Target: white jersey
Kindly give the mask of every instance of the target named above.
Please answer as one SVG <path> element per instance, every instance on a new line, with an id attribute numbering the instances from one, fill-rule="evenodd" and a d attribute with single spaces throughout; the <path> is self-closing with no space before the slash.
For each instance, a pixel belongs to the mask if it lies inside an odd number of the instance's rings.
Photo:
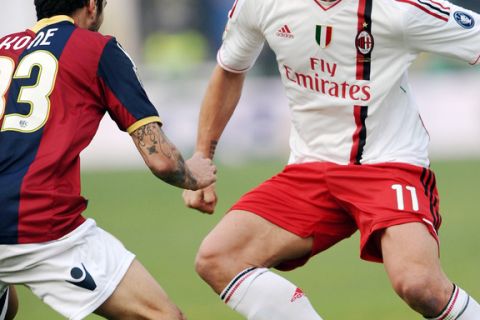
<path id="1" fill-rule="evenodd" d="M 407 70 L 419 53 L 425 51 L 455 57 L 472 64 L 479 64 L 480 44 L 480 15 L 442 0 L 339 0 L 326 8 L 319 0 L 237 0 L 229 14 L 229 18 L 222 45 L 217 56 L 218 64 L 230 72 L 244 72 L 252 67 L 266 40 L 276 55 L 279 69 L 290 105 L 292 125 L 290 137 L 291 156 L 290 163 L 325 161 L 341 164 L 365 164 L 387 162 L 399 162 L 428 167 L 428 133 L 423 124 L 408 82 Z"/>

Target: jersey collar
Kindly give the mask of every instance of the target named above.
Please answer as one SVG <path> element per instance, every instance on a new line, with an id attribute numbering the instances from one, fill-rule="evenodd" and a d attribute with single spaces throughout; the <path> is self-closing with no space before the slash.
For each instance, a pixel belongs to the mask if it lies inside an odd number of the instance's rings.
<path id="1" fill-rule="evenodd" d="M 35 24 L 30 30 L 31 30 L 35 33 L 36 33 L 40 30 L 49 25 L 65 21 L 69 22 L 74 23 L 74 20 L 70 17 L 66 15 L 59 15 L 48 18 L 46 18 L 42 19 Z"/>
<path id="2" fill-rule="evenodd" d="M 324 6 L 320 0 L 314 0 L 318 5 L 319 6 L 325 11 L 326 11 L 334 7 L 340 3 L 342 1 L 340 0 L 336 0 L 330 2 L 333 2 L 328 5 L 329 6 Z"/>

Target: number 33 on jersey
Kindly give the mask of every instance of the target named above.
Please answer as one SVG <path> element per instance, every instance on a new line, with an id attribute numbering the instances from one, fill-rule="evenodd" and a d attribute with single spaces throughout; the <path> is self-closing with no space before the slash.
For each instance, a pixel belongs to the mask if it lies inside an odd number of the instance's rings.
<path id="1" fill-rule="evenodd" d="M 0 131 L 34 132 L 42 128 L 47 121 L 50 109 L 50 102 L 49 97 L 54 87 L 58 66 L 58 61 L 49 51 L 34 51 L 21 59 L 15 71 L 15 62 L 9 57 L 0 56 L 0 93 L 2 97 L 0 101 L 0 119 L 4 118 Z M 5 114 L 6 106 L 6 100 L 5 96 L 12 86 L 13 81 L 19 89 L 17 97 L 13 97 L 17 102 L 16 106 L 24 103 L 29 105 L 28 113 L 22 114 L 20 110 L 14 110 L 17 113 Z M 34 84 L 28 84 L 32 79 L 34 79 Z M 18 84 L 22 82 L 26 83 L 24 85 Z"/>

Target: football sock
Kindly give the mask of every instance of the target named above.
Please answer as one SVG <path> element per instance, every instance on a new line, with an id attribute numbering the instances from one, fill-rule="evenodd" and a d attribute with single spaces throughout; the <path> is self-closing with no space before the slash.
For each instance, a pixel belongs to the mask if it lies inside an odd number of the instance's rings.
<path id="1" fill-rule="evenodd" d="M 244 316 L 249 320 L 322 320 L 311 305 L 308 299 L 300 289 L 287 280 L 272 272 L 265 268 L 249 268 L 238 274 L 228 285 L 220 295 L 221 299 L 230 307 Z"/>
<path id="2" fill-rule="evenodd" d="M 480 320 L 480 306 L 477 301 L 476 301 L 460 288 L 454 285 L 454 289 L 451 297 L 447 305 L 441 313 L 440 315 L 434 318 L 426 318 L 432 320 Z"/>

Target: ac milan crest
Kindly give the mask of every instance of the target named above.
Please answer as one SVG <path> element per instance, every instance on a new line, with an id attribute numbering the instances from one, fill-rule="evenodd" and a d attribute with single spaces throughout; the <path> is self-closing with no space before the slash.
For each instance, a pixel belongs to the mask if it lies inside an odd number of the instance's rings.
<path id="1" fill-rule="evenodd" d="M 330 44 L 332 39 L 333 27 L 331 26 L 322 25 L 318 25 L 317 24 L 316 29 L 315 37 L 317 44 L 319 44 L 321 48 L 326 48 Z"/>
<path id="2" fill-rule="evenodd" d="M 358 34 L 356 38 L 356 47 L 359 53 L 365 56 L 370 54 L 373 49 L 374 45 L 374 39 L 370 32 L 367 30 L 361 30 Z"/>

